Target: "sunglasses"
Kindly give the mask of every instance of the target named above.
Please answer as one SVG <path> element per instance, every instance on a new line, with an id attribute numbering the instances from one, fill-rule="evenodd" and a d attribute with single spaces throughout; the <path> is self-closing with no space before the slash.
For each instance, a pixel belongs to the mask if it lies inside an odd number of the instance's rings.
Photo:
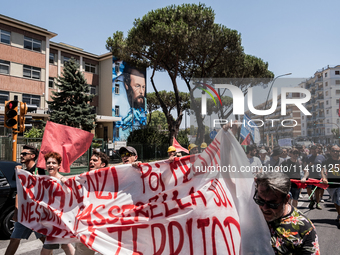
<path id="1" fill-rule="evenodd" d="M 19 154 L 23 156 L 30 155 L 33 153 L 22 152 L 23 153 Z"/>
<path id="2" fill-rule="evenodd" d="M 120 154 L 121 157 L 126 157 L 124 156 L 128 157 L 133 156 L 135 155 L 129 152 L 127 152 L 125 153 Z"/>
<path id="3" fill-rule="evenodd" d="M 266 205 L 270 208 L 272 209 L 276 209 L 285 201 L 283 201 L 279 203 L 271 203 L 267 202 L 264 200 L 257 198 L 257 191 L 256 189 L 255 194 L 254 193 L 253 199 L 257 205 L 262 206 Z"/>

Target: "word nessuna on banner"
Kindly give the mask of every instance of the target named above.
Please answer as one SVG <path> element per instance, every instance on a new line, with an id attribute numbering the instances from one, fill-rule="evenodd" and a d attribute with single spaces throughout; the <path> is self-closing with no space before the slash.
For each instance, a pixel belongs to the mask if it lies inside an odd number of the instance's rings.
<path id="1" fill-rule="evenodd" d="M 229 215 L 222 218 L 213 216 L 201 218 L 188 218 L 184 225 L 173 219 L 184 210 L 198 206 L 207 207 L 207 200 L 214 201 L 214 206 L 221 208 L 233 208 L 232 204 L 224 187 L 218 179 L 212 179 L 206 192 L 195 191 L 192 185 L 186 197 L 178 198 L 179 190 L 173 188 L 168 191 L 166 185 L 162 180 L 162 173 L 151 171 L 152 167 L 147 164 L 143 164 L 140 179 L 142 188 L 141 193 L 145 194 L 148 190 L 153 191 L 161 190 L 162 191 L 148 198 L 148 202 L 136 202 L 132 204 L 111 204 L 117 198 L 120 185 L 118 175 L 115 167 L 92 171 L 85 174 L 87 185 L 88 193 L 82 193 L 83 187 L 72 178 L 65 182 L 67 189 L 63 189 L 60 182 L 43 177 L 17 174 L 22 184 L 25 203 L 21 203 L 21 221 L 36 222 L 47 219 L 54 227 L 50 229 L 44 228 L 37 230 L 49 236 L 57 235 L 66 238 L 74 238 L 80 222 L 86 222 L 88 230 L 91 234 L 90 238 L 81 237 L 82 241 L 92 248 L 97 236 L 93 229 L 108 226 L 105 232 L 117 235 L 119 250 L 122 244 L 122 236 L 128 232 L 132 239 L 134 253 L 139 251 L 137 245 L 146 233 L 153 238 L 153 250 L 155 254 L 161 254 L 168 242 L 170 254 L 179 254 L 183 247 L 185 239 L 191 252 L 195 250 L 193 235 L 197 236 L 197 230 L 200 235 L 204 244 L 204 249 L 208 249 L 207 244 L 211 244 L 211 249 L 216 253 L 216 240 L 223 238 L 229 254 L 235 254 L 233 233 L 238 232 L 240 238 L 240 226 L 237 219 Z M 191 158 L 185 157 L 170 166 L 172 175 L 175 180 L 175 186 L 190 182 L 189 174 L 192 169 L 187 167 L 187 161 Z M 64 210 L 74 207 L 74 205 L 79 205 L 72 231 L 61 227 Z M 167 227 L 157 222 L 146 224 L 148 220 L 162 218 L 172 217 Z M 89 196 L 90 192 L 95 194 L 97 200 L 96 205 L 91 203 L 85 207 L 84 202 Z M 44 197 L 48 198 L 47 207 L 39 204 Z M 182 178 L 175 172 L 179 170 L 183 173 Z M 155 164 L 155 168 L 159 168 L 159 164 Z M 51 204 L 55 208 L 60 210 L 52 209 Z M 175 242 L 179 236 L 179 242 Z M 103 203 L 98 203 L 101 199 Z"/>

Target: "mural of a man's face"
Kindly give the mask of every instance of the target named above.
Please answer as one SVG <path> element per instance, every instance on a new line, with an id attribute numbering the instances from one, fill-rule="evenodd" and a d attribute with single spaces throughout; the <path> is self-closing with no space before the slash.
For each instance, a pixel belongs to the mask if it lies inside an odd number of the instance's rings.
<path id="1" fill-rule="evenodd" d="M 130 75 L 130 84 L 125 83 L 125 85 L 128 97 L 129 102 L 132 108 L 145 108 L 145 103 L 144 103 L 146 87 L 144 75 L 142 73 L 135 69 L 133 69 Z"/>

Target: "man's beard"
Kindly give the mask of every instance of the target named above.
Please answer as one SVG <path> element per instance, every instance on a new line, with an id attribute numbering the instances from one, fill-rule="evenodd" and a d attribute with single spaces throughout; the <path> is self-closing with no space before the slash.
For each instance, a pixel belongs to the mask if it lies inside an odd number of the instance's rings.
<path id="1" fill-rule="evenodd" d="M 132 107 L 135 108 L 140 108 L 144 109 L 145 108 L 144 97 L 142 96 L 138 96 L 133 102 Z M 141 99 L 143 100 L 138 100 Z"/>

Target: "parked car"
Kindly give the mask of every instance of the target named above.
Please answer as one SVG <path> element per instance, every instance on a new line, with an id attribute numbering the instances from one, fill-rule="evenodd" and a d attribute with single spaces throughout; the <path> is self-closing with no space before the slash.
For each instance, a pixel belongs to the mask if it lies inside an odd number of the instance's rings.
<path id="1" fill-rule="evenodd" d="M 112 150 L 112 155 L 110 155 L 110 163 L 112 163 L 116 164 L 122 162 L 120 155 L 118 150 Z"/>
<path id="2" fill-rule="evenodd" d="M 14 213 L 15 203 L 15 199 L 17 191 L 16 185 L 15 172 L 15 167 L 20 164 L 15 162 L 9 161 L 0 161 L 0 232 L 5 238 L 9 238 L 13 230 L 14 226 L 14 222 L 12 219 Z"/>

